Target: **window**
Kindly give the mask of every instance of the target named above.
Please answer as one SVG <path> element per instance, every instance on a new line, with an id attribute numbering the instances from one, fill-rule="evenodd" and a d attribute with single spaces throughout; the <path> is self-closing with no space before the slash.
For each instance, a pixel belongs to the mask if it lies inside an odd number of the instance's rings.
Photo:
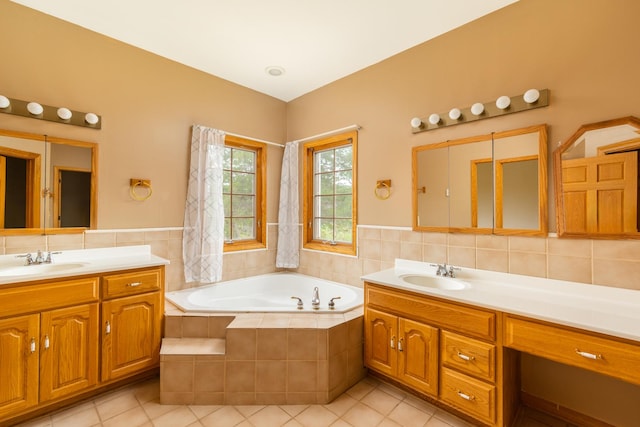
<path id="1" fill-rule="evenodd" d="M 266 247 L 266 211 L 265 207 L 266 199 L 265 195 L 266 187 L 265 183 L 266 169 L 266 144 L 227 135 L 225 139 L 225 147 L 223 169 L 223 199 L 225 215 L 225 225 L 224 229 L 225 241 L 225 251 L 232 251 L 262 248 Z"/>
<path id="2" fill-rule="evenodd" d="M 304 228 L 304 248 L 356 255 L 356 196 L 357 132 L 350 132 L 304 144 L 306 156 L 304 166 L 304 217 L 306 226 Z"/>

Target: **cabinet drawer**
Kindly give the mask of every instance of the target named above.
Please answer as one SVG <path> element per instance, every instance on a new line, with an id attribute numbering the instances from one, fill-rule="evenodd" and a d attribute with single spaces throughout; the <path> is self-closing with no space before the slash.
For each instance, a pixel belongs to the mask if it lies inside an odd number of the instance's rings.
<path id="1" fill-rule="evenodd" d="M 505 346 L 570 365 L 598 372 L 640 385 L 640 346 L 636 345 L 611 337 L 590 334 L 579 330 L 559 327 L 519 318 L 507 317 L 505 321 Z"/>
<path id="2" fill-rule="evenodd" d="M 450 303 L 413 293 L 393 290 L 388 288 L 367 283 L 365 294 L 366 304 L 412 319 L 424 322 L 447 329 L 453 329 L 483 339 L 495 341 L 496 316 L 494 312 L 471 308 L 466 306 Z"/>
<path id="3" fill-rule="evenodd" d="M 441 377 L 441 387 L 440 396 L 443 401 L 453 406 L 458 408 L 471 415 L 493 424 L 495 420 L 496 388 L 494 386 L 449 369 L 442 368 Z"/>
<path id="4" fill-rule="evenodd" d="M 162 279 L 162 269 L 157 268 L 143 270 L 103 276 L 102 280 L 103 290 L 102 288 L 103 298 L 110 298 L 138 294 L 161 289 Z"/>
<path id="5" fill-rule="evenodd" d="M 20 286 L 0 290 L 0 316 L 5 317 L 23 313 L 35 312 L 84 303 L 99 301 L 99 280 L 96 276 L 78 279 L 55 281 L 48 283 Z"/>
<path id="6" fill-rule="evenodd" d="M 442 331 L 441 338 L 441 360 L 443 365 L 471 375 L 484 380 L 495 381 L 495 356 L 496 350 L 494 345 L 458 335 L 447 331 Z"/>

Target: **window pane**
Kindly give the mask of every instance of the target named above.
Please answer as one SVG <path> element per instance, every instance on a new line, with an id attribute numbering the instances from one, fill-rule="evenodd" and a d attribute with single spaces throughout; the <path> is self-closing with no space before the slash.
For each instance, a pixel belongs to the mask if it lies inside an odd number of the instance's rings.
<path id="1" fill-rule="evenodd" d="M 234 171 L 255 172 L 255 156 L 254 152 L 245 150 L 238 149 L 234 149 L 232 159 L 232 166 Z"/>
<path id="2" fill-rule="evenodd" d="M 237 218 L 233 220 L 233 240 L 245 240 L 254 239 L 255 237 L 254 223 L 252 218 Z"/>
<path id="3" fill-rule="evenodd" d="M 335 194 L 352 194 L 352 173 L 351 169 L 346 171 L 338 172 L 335 175 Z"/>
<path id="4" fill-rule="evenodd" d="M 254 217 L 254 204 L 255 196 L 245 196 L 231 195 L 231 216 L 235 218 L 238 217 Z"/>
<path id="5" fill-rule="evenodd" d="M 224 214 L 225 218 L 227 218 L 231 216 L 231 196 L 228 194 L 223 194 L 223 200 Z"/>
<path id="6" fill-rule="evenodd" d="M 334 241 L 333 234 L 333 220 L 329 219 L 319 219 L 319 218 L 314 221 L 315 226 L 314 229 L 314 237 L 316 240 L 329 241 Z"/>
<path id="7" fill-rule="evenodd" d="M 351 145 L 335 149 L 335 170 L 339 171 L 340 170 L 345 170 L 352 169 L 352 148 Z"/>
<path id="8" fill-rule="evenodd" d="M 315 198 L 316 202 L 316 216 L 331 219 L 334 215 L 334 196 L 320 196 Z"/>
<path id="9" fill-rule="evenodd" d="M 231 233 L 230 218 L 225 218 L 224 223 L 224 239 L 227 240 L 231 240 Z"/>
<path id="10" fill-rule="evenodd" d="M 328 151 L 323 151 L 315 153 L 314 158 L 315 156 L 315 165 L 314 169 L 316 173 L 323 172 L 332 171 L 334 167 L 334 150 L 326 150 Z"/>
<path id="11" fill-rule="evenodd" d="M 331 173 L 322 174 L 316 175 L 317 180 L 316 187 L 317 191 L 316 194 L 325 195 L 334 194 L 334 175 Z"/>
<path id="12" fill-rule="evenodd" d="M 351 195 L 346 195 L 342 196 L 335 196 L 335 218 L 343 218 L 350 219 L 352 215 L 352 199 Z"/>
<path id="13" fill-rule="evenodd" d="M 238 172 L 232 172 L 233 186 L 233 194 L 255 194 L 255 175 L 250 173 Z"/>
<path id="14" fill-rule="evenodd" d="M 335 241 L 349 243 L 351 243 L 352 239 L 352 224 L 351 219 L 335 219 L 336 234 Z"/>
<path id="15" fill-rule="evenodd" d="M 227 170 L 223 170 L 223 193 L 227 193 L 227 194 L 231 192 L 231 172 Z"/>

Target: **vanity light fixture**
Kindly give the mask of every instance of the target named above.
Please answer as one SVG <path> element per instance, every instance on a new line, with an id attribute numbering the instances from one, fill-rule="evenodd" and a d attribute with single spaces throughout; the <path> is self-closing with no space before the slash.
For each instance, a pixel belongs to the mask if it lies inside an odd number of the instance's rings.
<path id="1" fill-rule="evenodd" d="M 481 103 L 474 103 L 471 107 L 471 113 L 475 116 L 480 116 L 484 111 L 484 105 Z"/>
<path id="2" fill-rule="evenodd" d="M 448 115 L 451 120 L 456 120 L 460 119 L 461 115 L 461 113 L 460 109 L 456 108 L 454 108 L 450 110 Z"/>
<path id="3" fill-rule="evenodd" d="M 94 113 L 89 112 L 91 113 L 85 113 L 85 122 L 91 125 L 95 125 L 97 124 L 99 120 L 98 116 Z"/>
<path id="4" fill-rule="evenodd" d="M 523 98 L 526 103 L 531 104 L 535 103 L 540 97 L 540 92 L 536 89 L 529 89 L 524 93 Z"/>
<path id="5" fill-rule="evenodd" d="M 72 113 L 68 108 L 62 107 L 57 109 L 57 115 L 60 119 L 64 120 L 68 120 L 72 117 Z"/>
<path id="6" fill-rule="evenodd" d="M 94 113 L 88 113 L 77 111 L 64 107 L 58 107 L 50 106 L 31 101 L 32 102 L 7 97 L 0 94 L 0 113 L 8 114 L 53 122 L 97 129 L 101 129 L 101 117 Z"/>
<path id="7" fill-rule="evenodd" d="M 496 108 L 497 106 L 500 110 L 504 110 L 510 107 L 511 101 L 510 97 L 506 96 L 500 96 L 496 101 Z"/>
<path id="8" fill-rule="evenodd" d="M 422 127 L 423 127 L 423 123 L 421 119 L 417 117 L 413 117 L 415 118 L 412 118 L 410 123 L 412 128 L 419 129 Z"/>
<path id="9" fill-rule="evenodd" d="M 411 121 L 412 133 L 417 133 L 484 119 L 520 112 L 547 106 L 549 105 L 550 91 L 547 89 L 529 89 L 523 94 L 515 96 L 501 96 L 494 101 L 482 103 L 474 103 L 471 107 L 462 109 L 456 108 L 451 109 L 448 113 L 434 113 L 429 116 L 426 122 L 419 117 L 414 117 Z"/>
<path id="10" fill-rule="evenodd" d="M 41 104 L 40 104 L 36 102 L 29 102 L 27 105 L 27 109 L 29 113 L 35 116 L 41 115 L 43 113 L 44 109 Z"/>

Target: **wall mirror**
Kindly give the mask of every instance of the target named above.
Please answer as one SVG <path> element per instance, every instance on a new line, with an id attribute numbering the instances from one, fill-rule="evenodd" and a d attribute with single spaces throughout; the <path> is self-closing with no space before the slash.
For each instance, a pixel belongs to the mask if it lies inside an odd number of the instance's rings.
<path id="1" fill-rule="evenodd" d="M 639 183 L 638 166 L 638 158 L 640 150 L 640 119 L 633 117 L 623 118 L 583 125 L 565 142 L 554 153 L 554 172 L 556 195 L 557 226 L 559 236 L 601 238 L 640 238 L 638 231 L 638 200 Z"/>
<path id="2" fill-rule="evenodd" d="M 0 129 L 0 234 L 4 235 L 60 233 L 79 232 L 96 226 L 96 196 L 97 144 L 49 136 Z"/>
<path id="3" fill-rule="evenodd" d="M 464 233 L 518 235 L 547 235 L 547 189 L 546 168 L 547 136 L 545 124 L 525 128 L 482 135 L 421 146 L 413 148 L 412 156 L 413 204 L 413 229 L 420 231 L 457 232 Z"/>

